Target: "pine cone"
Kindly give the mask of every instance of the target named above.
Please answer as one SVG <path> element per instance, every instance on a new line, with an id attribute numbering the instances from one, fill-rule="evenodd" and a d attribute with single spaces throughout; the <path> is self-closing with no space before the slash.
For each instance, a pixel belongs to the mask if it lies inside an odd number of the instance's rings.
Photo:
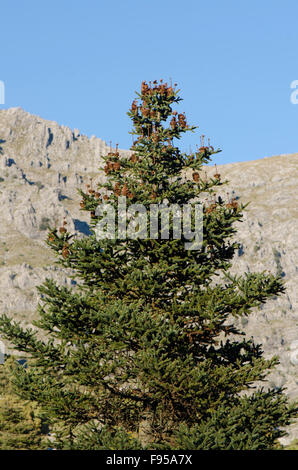
<path id="1" fill-rule="evenodd" d="M 177 128 L 177 122 L 175 116 L 171 119 L 170 124 L 170 125 L 173 130 Z"/>
<path id="2" fill-rule="evenodd" d="M 206 213 L 210 213 L 214 211 L 216 207 L 216 204 L 214 204 L 216 203 L 212 204 L 207 208 Z"/>
<path id="3" fill-rule="evenodd" d="M 183 114 L 179 114 L 178 117 L 179 126 L 183 128 L 185 128 L 187 126 L 186 121 L 185 115 Z"/>
<path id="4" fill-rule="evenodd" d="M 167 85 L 164 84 L 160 85 L 159 90 L 160 94 L 162 95 L 166 94 L 166 86 Z"/>
<path id="5" fill-rule="evenodd" d="M 145 94 L 147 93 L 149 88 L 145 81 L 143 81 L 141 85 L 141 94 Z"/>
<path id="6" fill-rule="evenodd" d="M 134 100 L 131 107 L 131 110 L 133 114 L 137 114 L 138 110 L 137 102 L 138 101 Z"/>
<path id="7" fill-rule="evenodd" d="M 121 191 L 121 195 L 126 196 L 128 196 L 126 195 L 130 192 L 129 191 L 127 184 L 125 183 Z"/>
<path id="8" fill-rule="evenodd" d="M 167 93 L 167 97 L 169 97 L 173 96 L 174 92 L 173 88 L 170 86 L 169 88 L 168 86 Z"/>
<path id="9" fill-rule="evenodd" d="M 158 143 L 159 141 L 159 133 L 157 132 L 155 132 L 152 137 L 152 139 L 154 143 Z"/>
<path id="10" fill-rule="evenodd" d="M 68 247 L 67 249 L 67 245 L 64 245 L 63 249 L 62 250 L 62 256 L 65 258 L 67 258 L 69 254 L 70 253 Z"/>
<path id="11" fill-rule="evenodd" d="M 150 114 L 150 110 L 148 108 L 144 107 L 142 107 L 141 110 L 142 113 L 145 118 L 147 118 Z"/>
<path id="12" fill-rule="evenodd" d="M 115 171 L 119 171 L 121 166 L 120 162 L 116 162 L 113 164 L 113 168 Z"/>

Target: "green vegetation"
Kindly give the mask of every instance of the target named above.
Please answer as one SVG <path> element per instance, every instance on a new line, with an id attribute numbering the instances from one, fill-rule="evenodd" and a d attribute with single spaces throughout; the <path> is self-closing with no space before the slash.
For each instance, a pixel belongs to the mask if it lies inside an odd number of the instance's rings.
<path id="1" fill-rule="evenodd" d="M 15 391 L 25 400 L 36 401 L 50 421 L 55 437 L 54 447 L 58 449 L 221 449 L 258 450 L 279 448 L 278 439 L 285 435 L 284 429 L 297 415 L 298 407 L 289 404 L 283 390 L 273 387 L 268 390 L 253 387 L 256 381 L 265 381 L 267 375 L 278 363 L 278 358 L 265 359 L 261 346 L 248 339 L 236 325 L 268 300 L 283 293 L 285 289 L 281 278 L 264 272 L 232 276 L 229 271 L 239 244 L 232 241 L 235 223 L 241 220 L 245 206 L 234 198 L 224 201 L 215 191 L 225 183 L 218 172 L 209 178 L 204 176 L 203 166 L 210 163 L 213 154 L 218 153 L 201 135 L 201 144 L 195 153 L 183 154 L 175 144 L 185 132 L 194 131 L 195 127 L 189 126 L 183 113 L 178 114 L 173 108 L 181 100 L 175 88 L 162 82 L 144 83 L 128 114 L 133 122 L 134 141 L 130 158 L 121 158 L 117 148 L 102 158 L 105 164 L 101 171 L 108 177 L 104 183 L 91 181 L 82 195 L 81 208 L 90 213 L 93 234 L 83 239 L 75 238 L 67 229 L 67 224 L 51 229 L 48 236 L 48 243 L 62 266 L 74 270 L 77 286 L 75 290 L 48 279 L 39 287 L 41 302 L 38 309 L 39 317 L 34 323 L 38 330 L 26 329 L 5 315 L 0 317 L 0 334 L 30 358 L 30 368 L 17 367 L 13 371 Z M 166 200 L 171 204 L 190 205 L 194 211 L 194 200 L 200 201 L 203 207 L 203 241 L 200 249 L 185 249 L 189 239 L 185 229 L 180 238 L 173 235 L 174 216 L 170 217 L 169 237 L 165 236 L 160 226 L 150 236 L 138 233 L 143 223 L 132 204 L 142 204 L 148 212 L 152 203 L 160 204 Z M 118 207 L 119 197 L 126 197 L 126 203 L 134 222 L 134 236 L 125 238 L 117 225 L 115 238 L 96 238 L 95 225 L 105 222 L 105 214 L 99 211 L 105 201 L 114 208 Z"/>
<path id="2" fill-rule="evenodd" d="M 17 367 L 15 359 L 11 358 L 4 363 L 0 365 L 0 450 L 34 450 L 46 448 L 46 440 L 47 427 L 40 411 L 36 403 L 23 400 L 15 394 L 11 381 L 11 374 Z"/>

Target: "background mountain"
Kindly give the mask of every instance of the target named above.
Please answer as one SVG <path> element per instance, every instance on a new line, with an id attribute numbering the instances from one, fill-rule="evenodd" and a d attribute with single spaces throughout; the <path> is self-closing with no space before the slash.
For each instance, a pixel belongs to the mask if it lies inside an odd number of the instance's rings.
<path id="1" fill-rule="evenodd" d="M 81 237 L 89 233 L 88 214 L 80 210 L 78 188 L 84 189 L 92 177 L 95 183 L 99 178 L 100 155 L 107 154 L 110 148 L 104 141 L 94 136 L 90 139 L 79 132 L 32 115 L 19 108 L 12 108 L 0 111 L 0 142 L 3 152 L 0 157 L 0 312 L 8 314 L 28 325 L 34 319 L 39 298 L 35 288 L 48 276 L 66 285 L 75 285 L 75 281 L 68 278 L 66 270 L 54 265 L 55 259 L 45 243 L 48 225 L 58 226 L 66 219 L 68 229 Z M 233 262 L 232 273 L 240 273 L 266 270 L 283 275 L 287 292 L 278 298 L 273 299 L 260 309 L 239 321 L 247 334 L 263 345 L 266 356 L 278 355 L 281 360 L 277 370 L 269 376 L 270 386 L 284 387 L 292 400 L 298 400 L 298 310 L 297 295 L 298 253 L 298 197 L 296 191 L 298 172 L 298 154 L 273 156 L 258 160 L 216 166 L 223 180 L 228 179 L 230 183 L 220 188 L 219 194 L 237 197 L 244 203 L 250 201 L 242 223 L 237 224 L 238 232 L 234 238 L 242 244 Z M 283 439 L 283 444 L 298 436 L 298 422 L 289 429 L 289 437 Z M 216 172 L 213 166 L 206 169 L 207 174 Z M 119 152 L 124 156 L 130 153 L 123 150 Z"/>

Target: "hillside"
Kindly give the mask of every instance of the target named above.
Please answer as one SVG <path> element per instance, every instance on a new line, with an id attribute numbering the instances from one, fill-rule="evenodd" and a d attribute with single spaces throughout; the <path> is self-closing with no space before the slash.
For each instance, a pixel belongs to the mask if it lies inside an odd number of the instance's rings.
<path id="1" fill-rule="evenodd" d="M 39 298 L 35 289 L 46 277 L 51 277 L 65 284 L 73 283 L 62 269 L 54 265 L 54 258 L 44 242 L 47 233 L 46 228 L 48 224 L 53 225 L 60 224 L 65 217 L 70 230 L 82 236 L 88 233 L 88 216 L 80 210 L 77 188 L 84 188 L 91 178 L 97 178 L 100 156 L 109 152 L 109 146 L 96 136 L 89 139 L 80 132 L 30 114 L 19 108 L 13 108 L 0 111 L 0 144 L 4 152 L 0 157 L 0 201 L 1 205 L 0 240 L 0 311 L 11 315 L 29 325 L 35 315 L 36 307 Z M 240 320 L 247 334 L 263 345 L 266 356 L 277 354 L 280 358 L 278 369 L 270 377 L 271 386 L 285 386 L 291 399 L 298 399 L 298 308 L 296 291 L 298 267 L 298 197 L 296 193 L 296 183 L 298 175 L 298 154 L 262 158 L 258 160 L 216 166 L 223 180 L 227 179 L 231 182 L 220 191 L 224 194 L 228 192 L 245 203 L 250 201 L 243 222 L 238 224 L 237 241 L 242 242 L 231 271 L 238 273 L 267 270 L 281 273 L 286 283 L 286 294 L 269 302 L 260 310 L 254 312 L 249 318 Z M 290 431 L 290 436 L 282 442 L 289 442 L 298 435 L 298 423 Z M 214 167 L 206 167 L 207 173 L 214 172 Z M 122 154 L 127 155 L 129 151 L 122 150 Z"/>

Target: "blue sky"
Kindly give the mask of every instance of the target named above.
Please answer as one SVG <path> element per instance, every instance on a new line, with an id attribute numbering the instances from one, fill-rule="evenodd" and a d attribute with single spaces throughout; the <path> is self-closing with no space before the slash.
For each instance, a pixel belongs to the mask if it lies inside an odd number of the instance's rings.
<path id="1" fill-rule="evenodd" d="M 1 22 L 0 36 L 1 42 L 0 78 L 5 84 L 5 103 L 0 109 L 19 106 L 29 112 L 79 130 L 88 136 L 95 135 L 109 142 L 119 143 L 120 148 L 129 148 L 131 144 L 131 123 L 126 113 L 142 80 L 162 79 L 178 83 L 182 100 L 177 110 L 186 112 L 188 122 L 199 127 L 195 134 L 188 135 L 179 143 L 182 150 L 194 149 L 202 133 L 209 137 L 213 146 L 224 151 L 214 159 L 213 164 L 252 160 L 284 153 L 298 152 L 298 106 L 291 103 L 291 82 L 298 79 L 298 0 L 158 0 L 143 1 L 137 0 L 83 0 L 54 0 L 47 2 L 32 0 L 2 0 L 0 8 Z"/>

